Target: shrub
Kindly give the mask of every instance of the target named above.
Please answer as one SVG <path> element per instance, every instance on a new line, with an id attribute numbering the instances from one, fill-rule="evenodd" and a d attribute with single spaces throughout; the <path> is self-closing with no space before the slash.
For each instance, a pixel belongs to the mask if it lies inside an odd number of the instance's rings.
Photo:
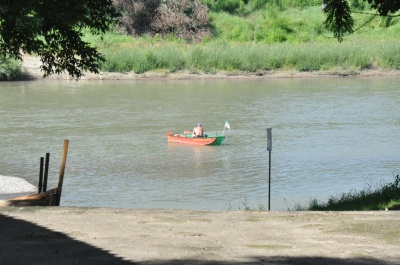
<path id="1" fill-rule="evenodd" d="M 154 35 L 155 34 L 160 34 L 164 37 L 171 33 L 175 34 L 180 38 L 193 41 L 200 40 L 209 34 L 208 27 L 209 20 L 208 15 L 208 10 L 207 6 L 202 4 L 199 0 L 115 0 L 114 3 L 118 11 L 122 13 L 121 23 L 127 33 L 133 36 L 140 36 L 144 34 Z"/>
<path id="2" fill-rule="evenodd" d="M 5 81 L 14 80 L 22 76 L 23 74 L 21 69 L 22 65 L 23 64 L 19 61 L 18 61 L 4 57 L 0 57 L 0 81 Z"/>
<path id="3" fill-rule="evenodd" d="M 290 26 L 290 21 L 286 19 L 279 16 L 279 11 L 275 8 L 268 8 L 268 10 L 264 13 L 263 20 L 257 24 L 257 29 L 255 33 L 255 40 L 258 42 L 265 42 L 269 43 L 276 42 L 283 42 L 287 40 L 288 35 L 294 31 Z"/>
<path id="4" fill-rule="evenodd" d="M 253 40 L 253 24 L 244 18 L 236 16 L 231 16 L 225 13 L 213 13 L 211 16 L 212 23 L 211 21 L 212 26 L 216 29 L 213 35 L 217 38 L 220 38 L 225 40 L 240 41 L 246 42 Z"/>
<path id="5" fill-rule="evenodd" d="M 264 8 L 264 6 L 270 1 L 268 0 L 251 0 L 248 2 L 248 6 L 249 6 L 251 10 L 258 10 Z"/>
<path id="6" fill-rule="evenodd" d="M 179 1 L 175 0 L 164 0 L 164 4 L 159 6 L 156 11 L 156 14 L 151 24 L 155 32 L 165 35 L 169 33 L 174 33 L 179 37 L 183 39 L 199 41 L 209 34 L 208 27 L 209 20 L 208 13 L 209 9 L 198 0 L 183 0 Z"/>
<path id="7" fill-rule="evenodd" d="M 121 22 L 124 28 L 129 35 L 138 36 L 144 34 L 153 32 L 151 24 L 155 17 L 156 11 L 160 4 L 160 0 L 136 0 L 132 1 L 128 0 L 114 0 L 114 5 L 117 9 L 122 15 Z"/>
<path id="8" fill-rule="evenodd" d="M 202 0 L 202 2 L 208 6 L 211 11 L 218 12 L 226 12 L 232 14 L 240 12 L 244 7 L 244 3 L 243 0 Z"/>
<path id="9" fill-rule="evenodd" d="M 310 6 L 319 6 L 323 3 L 322 2 L 321 0 L 271 0 L 271 2 L 279 2 L 282 6 L 289 7 L 293 7 L 302 8 Z"/>

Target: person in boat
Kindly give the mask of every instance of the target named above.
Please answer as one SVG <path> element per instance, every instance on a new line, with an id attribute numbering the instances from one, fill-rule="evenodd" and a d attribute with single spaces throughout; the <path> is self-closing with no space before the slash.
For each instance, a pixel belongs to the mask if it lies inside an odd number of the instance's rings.
<path id="1" fill-rule="evenodd" d="M 203 128 L 201 123 L 199 123 L 194 129 L 193 128 L 192 137 L 203 137 Z"/>

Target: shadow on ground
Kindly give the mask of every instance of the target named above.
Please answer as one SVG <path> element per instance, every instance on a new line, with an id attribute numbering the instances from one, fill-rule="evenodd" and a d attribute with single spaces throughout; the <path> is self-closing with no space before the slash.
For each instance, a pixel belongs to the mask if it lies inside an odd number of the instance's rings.
<path id="1" fill-rule="evenodd" d="M 33 223 L 6 216 L 0 214 L 0 264 L 51 264 L 64 265 L 76 264 L 83 265 L 87 264 L 100 265 L 110 265 L 114 264 L 127 265 L 139 264 L 156 265 L 162 265 L 166 264 L 177 265 L 191 264 L 198 265 L 214 265 L 263 264 L 285 265 L 290 264 L 313 264 L 336 265 L 342 264 L 361 265 L 378 264 L 387 265 L 392 264 L 385 261 L 376 259 L 356 258 L 345 259 L 321 257 L 307 257 L 263 256 L 248 257 L 248 261 L 215 261 L 196 259 L 168 260 L 159 259 L 140 262 L 127 261 L 120 257 L 114 255 L 108 251 L 76 240 L 65 234 L 51 230 Z"/>
<path id="2" fill-rule="evenodd" d="M 76 240 L 65 234 L 47 229 L 36 224 L 6 216 L 0 214 L 0 264 L 55 264 L 61 265 L 72 264 L 134 264 L 112 254 L 107 251 Z"/>

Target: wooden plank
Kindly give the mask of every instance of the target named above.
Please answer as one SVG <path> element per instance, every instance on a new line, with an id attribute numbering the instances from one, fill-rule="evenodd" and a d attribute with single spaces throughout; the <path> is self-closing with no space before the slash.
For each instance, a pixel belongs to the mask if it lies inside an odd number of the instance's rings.
<path id="1" fill-rule="evenodd" d="M 59 178 L 58 187 L 57 187 L 59 191 L 57 196 L 58 196 L 56 204 L 58 207 L 60 204 L 61 196 L 62 192 L 62 188 L 64 176 L 66 164 L 67 155 L 68 151 L 69 140 L 65 138 L 64 143 L 62 158 L 60 167 Z"/>
<path id="2" fill-rule="evenodd" d="M 51 204 L 52 201 L 55 201 L 55 199 L 58 196 L 59 192 L 58 188 L 54 188 L 45 192 L 43 192 L 39 194 L 33 194 L 15 197 L 7 200 L 1 201 L 0 202 L 0 207 L 19 206 L 50 206 L 55 205 L 55 203 Z"/>

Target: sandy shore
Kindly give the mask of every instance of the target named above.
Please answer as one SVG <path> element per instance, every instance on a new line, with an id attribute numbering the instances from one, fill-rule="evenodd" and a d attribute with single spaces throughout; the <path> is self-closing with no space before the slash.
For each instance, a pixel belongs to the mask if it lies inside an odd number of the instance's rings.
<path id="1" fill-rule="evenodd" d="M 25 208 L 0 208 L 0 238 L 0 259 L 3 264 L 118 264 L 274 264 L 278 265 L 291 264 L 355 264 L 400 264 L 400 211 L 360 212 L 268 212 L 248 211 L 220 212 L 148 209 L 116 209 L 94 208 L 52 207 L 27 207 Z"/>
<path id="2" fill-rule="evenodd" d="M 98 74 L 89 73 L 85 73 L 81 80 L 141 80 L 168 79 L 172 80 L 187 79 L 216 79 L 237 78 L 244 79 L 249 78 L 253 79 L 274 78 L 305 78 L 328 77 L 340 77 L 357 76 L 362 77 L 385 76 L 400 76 L 400 70 L 388 70 L 372 69 L 370 70 L 356 71 L 348 70 L 305 72 L 300 72 L 292 70 L 268 71 L 252 73 L 238 71 L 234 72 L 219 72 L 215 74 L 198 73 L 194 74 L 186 71 L 182 71 L 174 73 L 170 73 L 166 70 L 162 70 L 147 72 L 143 74 L 136 74 L 132 72 L 126 73 L 102 72 Z M 41 72 L 40 67 L 41 63 L 38 57 L 33 57 L 28 55 L 24 57 L 23 66 L 25 70 L 32 79 L 43 79 L 43 72 Z M 52 75 L 45 78 L 49 80 L 74 80 L 66 73 L 58 75 Z"/>

